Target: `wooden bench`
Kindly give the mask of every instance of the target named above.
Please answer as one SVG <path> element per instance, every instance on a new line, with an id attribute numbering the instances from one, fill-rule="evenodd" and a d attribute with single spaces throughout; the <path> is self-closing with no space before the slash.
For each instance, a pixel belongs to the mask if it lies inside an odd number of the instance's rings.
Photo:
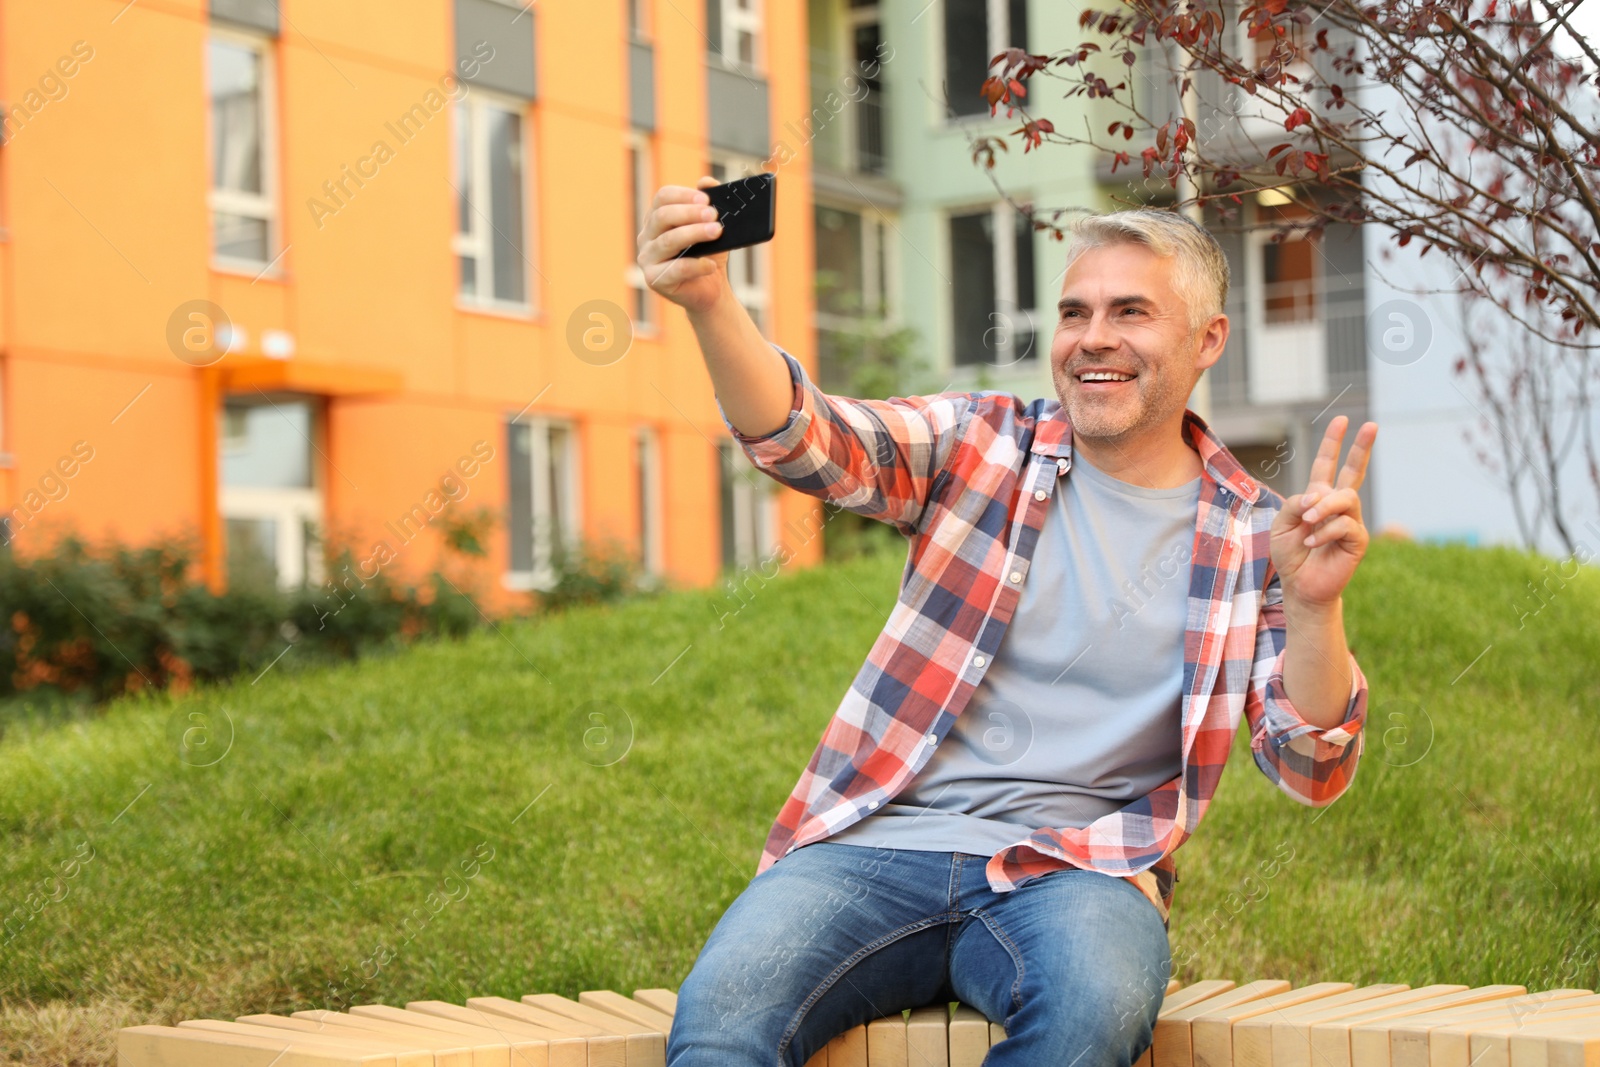
<path id="1" fill-rule="evenodd" d="M 1485 986 L 1319 983 L 1293 988 L 1283 980 L 1206 980 L 1187 985 L 1169 983 L 1152 1042 L 1138 1067 L 1600 1067 L 1600 996 L 1582 988 L 1530 993 L 1520 985 Z M 575 1001 L 551 994 L 473 998 L 462 1006 L 439 1001 L 414 1001 L 404 1007 L 357 1005 L 347 1012 L 313 1011 L 124 1028 L 118 1035 L 118 1067 L 662 1067 L 677 995 L 665 989 L 640 989 L 630 997 L 608 991 L 584 992 Z M 930 1006 L 871 1022 L 834 1038 L 806 1067 L 977 1067 L 1005 1032 L 969 1006 Z"/>

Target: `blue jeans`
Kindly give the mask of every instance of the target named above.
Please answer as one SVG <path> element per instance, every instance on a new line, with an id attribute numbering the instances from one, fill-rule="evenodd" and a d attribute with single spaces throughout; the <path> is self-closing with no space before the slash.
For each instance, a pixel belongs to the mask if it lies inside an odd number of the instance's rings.
<path id="1" fill-rule="evenodd" d="M 1154 905 L 1128 880 L 1077 868 L 1052 872 L 1006 894 L 990 890 L 985 874 L 986 855 L 882 849 L 822 841 L 797 849 L 752 880 L 721 918 L 682 985 L 667 1048 L 667 1067 L 800 1067 L 834 1036 L 863 1023 L 911 1008 L 958 1000 L 1004 1026 L 1007 1036 L 984 1058 L 985 1067 L 1129 1067 L 1149 1045 L 1172 965 L 1166 927 Z"/>

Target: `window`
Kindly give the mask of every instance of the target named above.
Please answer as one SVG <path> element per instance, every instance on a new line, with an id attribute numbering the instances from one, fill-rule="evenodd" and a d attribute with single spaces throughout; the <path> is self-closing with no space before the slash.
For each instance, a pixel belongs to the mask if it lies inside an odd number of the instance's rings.
<path id="1" fill-rule="evenodd" d="M 321 558 L 317 549 L 322 507 L 314 454 L 320 454 L 315 442 L 320 432 L 317 405 L 302 397 L 229 399 L 221 410 L 219 509 L 224 523 L 228 581 L 235 585 L 271 585 L 289 589 L 321 580 Z"/>
<path id="2" fill-rule="evenodd" d="M 1028 47 L 1027 0 L 944 0 L 944 78 L 949 112 L 956 117 L 988 114 L 989 107 L 979 89 L 989 73 L 989 59 L 1011 47 Z"/>
<path id="3" fill-rule="evenodd" d="M 271 47 L 269 41 L 236 32 L 212 31 L 207 56 L 211 122 L 211 189 L 209 197 L 213 256 L 222 265 L 232 265 L 259 270 L 273 261 L 277 242 L 270 113 Z"/>
<path id="4" fill-rule="evenodd" d="M 644 40 L 648 38 L 648 0 L 625 0 L 627 29 L 632 40 Z"/>
<path id="5" fill-rule="evenodd" d="M 724 440 L 719 446 L 719 488 L 722 565 L 725 569 L 757 567 L 767 555 L 775 552 L 776 504 L 772 482 L 754 468 L 740 447 L 730 440 Z"/>
<path id="6" fill-rule="evenodd" d="M 1260 258 L 1259 273 L 1262 282 L 1261 303 L 1264 324 L 1315 322 L 1318 318 L 1319 254 L 1312 240 L 1302 231 L 1294 231 L 1282 242 L 1273 241 L 1273 231 L 1268 229 L 1256 244 Z M 1298 219 L 1309 219 L 1309 212 L 1292 202 L 1257 206 L 1258 218 L 1263 226 L 1280 227 Z"/>
<path id="7" fill-rule="evenodd" d="M 1036 356 L 1034 241 L 1032 228 L 1027 218 L 1002 201 L 980 212 L 950 216 L 950 273 L 953 286 L 953 363 L 958 366 L 985 363 L 1002 367 Z"/>
<path id="8" fill-rule="evenodd" d="M 733 250 L 728 254 L 727 271 L 731 288 L 735 296 L 751 316 L 759 330 L 766 333 L 766 311 L 768 303 L 766 284 L 768 244 L 759 245 Z M 737 165 L 733 159 L 711 161 L 710 167 L 711 175 L 720 182 L 731 180 L 730 175 Z M 753 162 L 745 162 L 740 176 L 748 176 L 757 173 L 760 168 Z"/>
<path id="9" fill-rule="evenodd" d="M 459 264 L 459 294 L 466 303 L 524 311 L 529 306 L 524 211 L 524 176 L 526 168 L 521 107 L 488 99 L 480 89 L 455 105 L 455 185 L 458 195 L 457 235 L 454 244 Z"/>
<path id="10" fill-rule="evenodd" d="M 1308 217 L 1305 211 L 1277 190 L 1263 190 L 1257 194 L 1256 227 L 1246 236 L 1243 296 L 1249 402 L 1254 404 L 1323 403 L 1329 395 L 1328 330 L 1323 303 L 1322 250 L 1302 232 L 1291 232 L 1288 241 L 1273 242 L 1274 232 L 1288 223 Z"/>
<path id="11" fill-rule="evenodd" d="M 753 71 L 759 68 L 762 29 L 761 0 L 707 0 L 707 37 L 710 50 L 721 57 L 726 64 L 740 66 Z"/>
<path id="12" fill-rule="evenodd" d="M 886 318 L 891 316 L 891 298 L 887 267 L 888 224 L 882 217 L 868 218 L 853 211 L 817 203 L 814 210 L 819 321 L 836 316 Z"/>
<path id="13" fill-rule="evenodd" d="M 636 260 L 638 250 L 637 237 L 643 230 L 654 191 L 651 158 L 650 138 L 641 132 L 635 130 L 630 136 L 627 153 L 630 207 L 631 211 L 629 237 L 631 253 L 625 276 L 632 294 L 630 311 L 636 331 L 654 329 L 654 297 Z"/>
<path id="14" fill-rule="evenodd" d="M 508 424 L 510 567 L 507 584 L 515 588 L 548 588 L 556 582 L 555 563 L 560 554 L 576 547 L 579 534 L 575 429 L 567 423 L 540 419 Z"/>
<path id="15" fill-rule="evenodd" d="M 658 435 L 652 428 L 640 428 L 635 440 L 637 486 L 638 530 L 641 563 L 645 575 L 659 575 L 663 568 L 663 547 L 661 469 Z"/>

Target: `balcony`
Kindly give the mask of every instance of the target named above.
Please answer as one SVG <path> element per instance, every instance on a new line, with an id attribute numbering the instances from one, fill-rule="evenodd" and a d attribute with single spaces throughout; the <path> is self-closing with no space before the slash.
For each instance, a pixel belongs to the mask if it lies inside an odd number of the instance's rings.
<path id="1" fill-rule="evenodd" d="M 1223 356 L 1209 371 L 1212 405 L 1218 411 L 1290 404 L 1323 404 L 1348 393 L 1364 393 L 1367 376 L 1365 306 L 1360 294 L 1312 292 L 1297 283 L 1273 288 L 1250 306 L 1233 305 L 1228 309 L 1232 328 Z"/>
<path id="2" fill-rule="evenodd" d="M 838 58 L 829 53 L 814 53 L 810 65 L 812 111 L 802 124 L 789 123 L 783 132 L 812 142 L 815 165 L 848 174 L 886 176 L 890 160 L 887 139 L 887 117 L 884 87 L 852 73 L 842 73 Z"/>

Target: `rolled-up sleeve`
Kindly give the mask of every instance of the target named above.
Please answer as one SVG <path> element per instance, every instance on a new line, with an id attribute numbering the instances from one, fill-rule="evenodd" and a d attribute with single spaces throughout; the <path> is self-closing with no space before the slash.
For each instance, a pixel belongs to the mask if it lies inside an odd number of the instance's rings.
<path id="1" fill-rule="evenodd" d="M 864 516 L 895 525 L 907 534 L 915 530 L 939 472 L 948 461 L 974 406 L 972 394 L 955 393 L 861 401 L 827 394 L 812 382 L 797 359 L 774 344 L 789 369 L 793 391 L 788 419 L 776 431 L 754 437 L 735 430 L 718 400 L 717 406 L 724 425 L 758 469 L 786 486 Z"/>
<path id="2" fill-rule="evenodd" d="M 1267 587 L 1258 621 L 1256 653 L 1245 711 L 1251 734 L 1252 755 L 1261 771 L 1285 793 L 1302 804 L 1321 807 L 1334 802 L 1352 783 L 1363 748 L 1368 692 L 1366 679 L 1353 654 L 1349 654 L 1351 685 L 1343 720 L 1332 727 L 1319 727 L 1307 721 L 1287 696 L 1283 679 L 1286 639 L 1286 628 L 1280 580 L 1274 574 Z"/>

